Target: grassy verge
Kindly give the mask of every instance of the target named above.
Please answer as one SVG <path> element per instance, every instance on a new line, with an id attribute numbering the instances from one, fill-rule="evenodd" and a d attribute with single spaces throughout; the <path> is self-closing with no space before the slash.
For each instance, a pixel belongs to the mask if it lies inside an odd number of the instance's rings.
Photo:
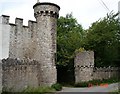
<path id="1" fill-rule="evenodd" d="M 114 91 L 109 94 L 120 94 L 120 90 L 118 91 Z"/>
<path id="2" fill-rule="evenodd" d="M 2 94 L 36 94 L 34 93 L 39 94 L 51 93 L 56 91 L 54 88 L 50 87 L 40 87 L 34 88 L 28 87 L 21 92 L 17 92 L 9 91 L 10 92 L 6 91 L 2 92 Z"/>
<path id="3" fill-rule="evenodd" d="M 44 87 L 32 88 L 29 87 L 22 91 L 23 94 L 25 93 L 34 94 L 35 92 L 39 92 L 39 94 L 43 94 L 49 92 L 55 92 L 56 90 L 54 88 L 50 87 Z"/>
<path id="4" fill-rule="evenodd" d="M 53 84 L 51 87 L 45 86 L 47 87 L 38 87 L 36 88 L 28 87 L 22 91 L 20 92 L 9 91 L 11 90 L 8 91 L 10 92 L 6 91 L 2 92 L 2 94 L 52 94 L 57 91 L 60 91 L 62 89 L 62 85 L 58 83 L 55 83 L 57 84 Z"/>
<path id="5" fill-rule="evenodd" d="M 97 80 L 93 80 L 86 82 L 82 82 L 74 84 L 75 87 L 86 87 L 99 86 L 106 86 L 107 88 L 108 84 L 120 82 L 120 79 L 116 78 L 109 78 L 111 79 L 107 79 Z"/>

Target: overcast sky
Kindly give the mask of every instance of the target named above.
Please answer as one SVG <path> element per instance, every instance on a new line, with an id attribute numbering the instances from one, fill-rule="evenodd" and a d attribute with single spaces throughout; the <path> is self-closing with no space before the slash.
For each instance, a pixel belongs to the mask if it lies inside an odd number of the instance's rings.
<path id="1" fill-rule="evenodd" d="M 120 0 L 104 0 L 102 1 L 106 4 L 107 8 L 104 6 L 101 0 L 62 0 L 64 1 L 60 0 L 40 0 L 40 2 L 49 2 L 58 4 L 61 8 L 60 12 L 60 16 L 64 16 L 68 13 L 70 13 L 72 12 L 74 17 L 77 19 L 78 23 L 82 25 L 83 27 L 83 28 L 87 29 L 91 24 L 92 23 L 101 18 L 105 16 L 106 16 L 106 14 L 113 10 L 115 13 L 118 12 L 118 1 Z M 38 1 L 36 0 L 0 0 L 0 15 L 4 14 L 5 15 L 9 15 L 10 17 L 10 22 L 13 23 L 14 23 L 14 19 L 17 17 L 25 19 L 24 20 L 24 25 L 27 25 L 27 21 L 30 19 L 31 20 L 35 20 L 34 16 L 33 5 Z"/>

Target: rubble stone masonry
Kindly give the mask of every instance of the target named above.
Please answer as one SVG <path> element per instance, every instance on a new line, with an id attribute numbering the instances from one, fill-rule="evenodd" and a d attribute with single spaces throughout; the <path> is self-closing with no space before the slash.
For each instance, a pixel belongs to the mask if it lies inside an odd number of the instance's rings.
<path id="1" fill-rule="evenodd" d="M 3 89 L 9 91 L 9 90 L 16 91 L 20 91 L 26 87 L 49 86 L 57 82 L 57 73 L 55 64 L 56 52 L 56 40 L 57 20 L 58 16 L 59 18 L 59 13 L 60 7 L 57 5 L 53 3 L 41 2 L 43 3 L 37 2 L 33 7 L 34 11 L 34 15 L 36 19 L 36 21 L 32 21 L 30 19 L 28 22 L 28 26 L 24 26 L 23 23 L 23 19 L 21 18 L 16 18 L 15 20 L 15 24 L 9 23 L 9 16 L 3 15 L 1 17 L 0 22 L 1 22 L 0 26 L 2 26 L 2 33 L 5 34 L 5 32 L 3 32 L 3 28 L 5 31 L 5 27 L 4 29 L 3 25 L 6 25 L 10 27 L 10 29 L 6 32 L 9 32 L 9 37 L 4 37 L 9 39 L 10 40 L 5 43 L 8 43 L 7 46 L 10 49 L 6 52 L 8 52 L 8 59 L 3 59 L 1 65 L 3 67 L 1 67 L 3 75 L 2 82 Z M 2 44 L 3 48 L 5 47 Z M 0 81 L 1 83 L 1 79 Z"/>
<path id="2" fill-rule="evenodd" d="M 117 78 L 118 78 L 119 74 L 120 67 L 119 69 L 119 67 L 109 67 L 111 66 L 107 67 L 101 67 L 99 68 L 94 66 L 94 52 L 92 51 L 83 51 L 81 52 L 77 52 L 75 56 L 74 64 L 75 68 L 75 82 L 77 83 L 87 81 L 98 79 L 102 80 L 102 79 Z"/>

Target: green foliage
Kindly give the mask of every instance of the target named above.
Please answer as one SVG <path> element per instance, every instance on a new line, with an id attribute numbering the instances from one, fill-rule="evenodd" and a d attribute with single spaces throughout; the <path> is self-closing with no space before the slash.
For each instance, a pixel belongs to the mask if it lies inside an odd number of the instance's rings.
<path id="1" fill-rule="evenodd" d="M 48 87 L 43 87 L 33 88 L 29 87 L 22 91 L 23 94 L 29 93 L 27 94 L 34 94 L 35 92 L 41 94 L 50 93 L 51 92 L 55 92 L 54 88 Z"/>
<path id="2" fill-rule="evenodd" d="M 63 79 L 66 77 L 67 78 L 69 78 L 65 76 L 69 76 L 70 78 L 68 80 L 70 79 L 74 79 L 73 76 L 71 76 L 67 75 L 70 74 L 72 75 L 74 70 L 74 63 L 73 65 L 74 54 L 75 50 L 80 48 L 82 44 L 82 41 L 84 37 L 85 33 L 82 27 L 72 15 L 73 14 L 67 14 L 66 17 L 61 17 L 58 19 L 57 30 L 57 62 L 56 62 L 58 73 L 58 81 L 59 83 L 59 79 L 66 80 L 67 82 L 67 79 Z M 64 73 L 64 77 L 63 76 Z"/>
<path id="3" fill-rule="evenodd" d="M 113 91 L 115 92 L 111 92 L 108 94 L 120 94 L 120 91 Z"/>
<path id="4" fill-rule="evenodd" d="M 60 17 L 58 20 L 57 35 L 57 64 L 60 65 L 61 65 L 65 66 L 70 63 L 70 59 L 73 58 L 74 52 L 77 49 L 81 47 L 82 41 L 83 36 L 84 32 L 81 25 L 79 24 L 78 23 L 76 19 L 74 18 L 73 18 L 72 14 L 67 14 L 66 17 Z"/>
<path id="5" fill-rule="evenodd" d="M 86 50 L 83 48 L 78 48 L 80 49 L 76 49 L 75 52 L 75 53 L 78 52 L 84 52 Z"/>
<path id="6" fill-rule="evenodd" d="M 51 87 L 38 87 L 34 88 L 30 87 L 28 87 L 21 92 L 18 93 L 25 94 L 33 94 L 37 93 L 42 94 L 51 93 L 55 92 L 55 89 Z M 10 92 L 5 91 L 1 93 L 4 94 L 17 94 L 17 92 L 9 91 Z"/>
<path id="7" fill-rule="evenodd" d="M 51 86 L 51 87 L 55 89 L 57 91 L 63 90 L 62 89 L 62 85 L 58 83 L 54 84 Z"/>
<path id="8" fill-rule="evenodd" d="M 114 18 L 118 15 L 116 14 L 111 13 L 105 17 L 104 18 L 97 21 L 93 23 L 91 27 L 87 30 L 87 33 L 86 38 L 85 38 L 83 47 L 87 50 L 93 50 L 95 53 L 95 60 L 96 66 L 104 66 L 117 65 L 120 60 L 120 49 L 119 51 L 120 47 L 120 24 L 117 18 Z"/>
<path id="9" fill-rule="evenodd" d="M 67 14 L 66 17 L 61 17 L 58 19 L 57 36 L 57 62 L 56 62 L 58 74 L 58 83 L 61 79 L 61 83 L 64 80 L 70 82 L 72 82 L 68 80 L 70 79 L 74 79 L 74 76 L 69 76 L 72 74 L 74 75 L 74 54 L 76 51 L 93 50 L 95 54 L 95 66 L 99 67 L 108 66 L 119 66 L 120 58 L 120 24 L 117 18 L 116 18 L 118 14 L 113 14 L 112 12 L 105 17 L 93 23 L 91 27 L 87 30 L 83 30 L 82 26 L 79 24 L 78 23 L 76 19 L 71 15 L 73 14 Z M 64 78 L 63 76 L 64 74 Z M 68 79 L 66 79 L 67 77 Z"/>
<path id="10" fill-rule="evenodd" d="M 73 86 L 78 87 L 88 87 L 88 82 L 80 82 L 78 83 L 77 83 Z"/>

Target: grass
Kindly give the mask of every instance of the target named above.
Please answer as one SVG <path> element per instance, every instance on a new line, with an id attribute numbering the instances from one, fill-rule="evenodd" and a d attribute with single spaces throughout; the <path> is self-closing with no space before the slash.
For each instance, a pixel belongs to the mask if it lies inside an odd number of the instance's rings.
<path id="1" fill-rule="evenodd" d="M 120 79 L 116 78 L 109 78 L 111 79 L 107 79 L 97 80 L 93 80 L 86 82 L 82 82 L 74 84 L 75 87 L 85 87 L 98 86 L 107 86 L 108 84 L 120 82 Z"/>
<path id="2" fill-rule="evenodd" d="M 48 93 L 46 94 L 50 93 L 48 94 L 55 92 L 56 90 L 54 88 L 50 87 L 40 87 L 34 88 L 28 87 L 21 92 L 5 92 L 7 91 L 1 93 L 4 94 L 36 94 L 34 93 L 39 94 L 44 94 Z"/>
<path id="3" fill-rule="evenodd" d="M 37 94 L 35 93 L 40 94 L 51 94 L 52 92 L 52 94 L 56 92 L 56 91 L 60 91 L 62 89 L 62 85 L 58 83 L 54 84 L 50 87 L 48 86 L 44 87 L 46 86 L 42 87 L 39 87 L 35 88 L 31 87 L 27 87 L 27 88 L 20 92 L 16 92 L 8 90 L 9 91 L 8 93 L 6 88 L 6 91 L 2 92 L 2 94 Z"/>
<path id="4" fill-rule="evenodd" d="M 109 94 L 120 94 L 120 90 L 118 91 L 119 90 L 115 91 L 114 91 Z"/>
<path id="5" fill-rule="evenodd" d="M 54 88 L 50 87 L 43 87 L 31 88 L 30 87 L 26 88 L 26 89 L 22 91 L 22 93 L 26 93 L 27 92 L 31 94 L 34 94 L 35 92 L 39 92 L 39 94 L 43 94 L 49 92 L 55 92 L 56 90 Z"/>
<path id="6" fill-rule="evenodd" d="M 58 83 L 54 84 L 51 86 L 51 87 L 55 89 L 57 91 L 63 90 L 62 89 L 62 85 Z"/>

